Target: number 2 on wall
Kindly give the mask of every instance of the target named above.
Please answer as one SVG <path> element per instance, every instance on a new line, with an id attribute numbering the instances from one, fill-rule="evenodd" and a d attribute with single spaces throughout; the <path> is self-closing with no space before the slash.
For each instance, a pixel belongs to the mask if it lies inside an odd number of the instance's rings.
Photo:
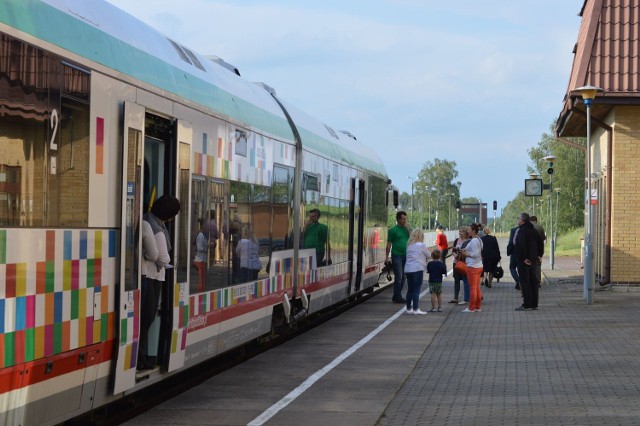
<path id="1" fill-rule="evenodd" d="M 55 142 L 59 121 L 58 113 L 56 109 L 53 109 L 51 113 L 50 125 L 53 132 L 50 141 L 50 149 L 53 150 L 57 150 L 58 148 L 57 143 Z"/>

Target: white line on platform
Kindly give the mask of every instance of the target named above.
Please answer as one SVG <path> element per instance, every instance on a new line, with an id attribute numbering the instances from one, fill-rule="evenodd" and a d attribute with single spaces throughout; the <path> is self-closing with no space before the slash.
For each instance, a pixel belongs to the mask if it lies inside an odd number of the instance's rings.
<path id="1" fill-rule="evenodd" d="M 248 426 L 261 426 L 312 386 L 316 382 L 367 343 L 388 326 L 396 319 L 404 313 L 406 308 L 404 306 L 395 314 L 362 339 L 340 355 L 331 362 L 313 374 L 300 385 L 249 423 Z M 420 298 L 429 293 L 428 288 L 420 294 Z"/>

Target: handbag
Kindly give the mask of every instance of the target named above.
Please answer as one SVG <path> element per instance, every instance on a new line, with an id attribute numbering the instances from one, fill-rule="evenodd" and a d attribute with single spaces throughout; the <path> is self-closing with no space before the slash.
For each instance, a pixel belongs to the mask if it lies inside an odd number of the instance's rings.
<path id="1" fill-rule="evenodd" d="M 498 279 L 498 280 L 502 278 L 504 276 L 504 272 L 503 268 L 499 265 L 495 268 L 495 270 L 493 274 L 494 278 Z"/>
<path id="2" fill-rule="evenodd" d="M 467 266 L 465 261 L 457 261 L 454 267 L 457 272 L 462 276 L 466 276 L 467 272 Z"/>

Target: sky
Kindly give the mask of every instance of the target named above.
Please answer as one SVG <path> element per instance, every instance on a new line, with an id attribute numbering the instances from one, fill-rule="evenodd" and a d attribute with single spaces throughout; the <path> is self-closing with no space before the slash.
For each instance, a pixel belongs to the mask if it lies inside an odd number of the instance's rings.
<path id="1" fill-rule="evenodd" d="M 461 197 L 476 197 L 490 204 L 497 199 L 499 210 L 524 189 L 530 149 L 536 146 L 560 113 L 569 80 L 583 0 L 468 0 L 446 1 L 422 0 L 227 0 L 108 0 L 171 38 L 201 54 L 218 56 L 237 67 L 246 80 L 263 82 L 276 89 L 278 96 L 334 128 L 350 131 L 361 142 L 369 146 L 380 156 L 393 183 L 402 191 L 411 193 L 411 181 L 428 161 L 440 160 L 456 161 Z"/>

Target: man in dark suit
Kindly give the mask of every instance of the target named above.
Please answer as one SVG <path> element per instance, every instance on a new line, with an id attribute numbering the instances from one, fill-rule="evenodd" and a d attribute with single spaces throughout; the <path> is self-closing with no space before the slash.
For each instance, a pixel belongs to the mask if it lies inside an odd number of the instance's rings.
<path id="1" fill-rule="evenodd" d="M 517 261 L 517 267 L 523 298 L 523 304 L 516 309 L 516 311 L 538 310 L 538 288 L 535 273 L 535 264 L 543 254 L 544 244 L 539 234 L 533 226 L 527 213 L 521 213 L 518 219 L 519 226 L 514 236 L 515 253 Z"/>
<path id="2" fill-rule="evenodd" d="M 515 289 L 520 291 L 520 282 L 517 270 L 517 265 L 515 253 L 515 247 L 513 239 L 516 232 L 519 226 L 514 226 L 516 227 L 511 228 L 507 248 L 507 255 L 510 256 L 509 265 L 509 269 L 512 276 L 515 282 Z"/>

